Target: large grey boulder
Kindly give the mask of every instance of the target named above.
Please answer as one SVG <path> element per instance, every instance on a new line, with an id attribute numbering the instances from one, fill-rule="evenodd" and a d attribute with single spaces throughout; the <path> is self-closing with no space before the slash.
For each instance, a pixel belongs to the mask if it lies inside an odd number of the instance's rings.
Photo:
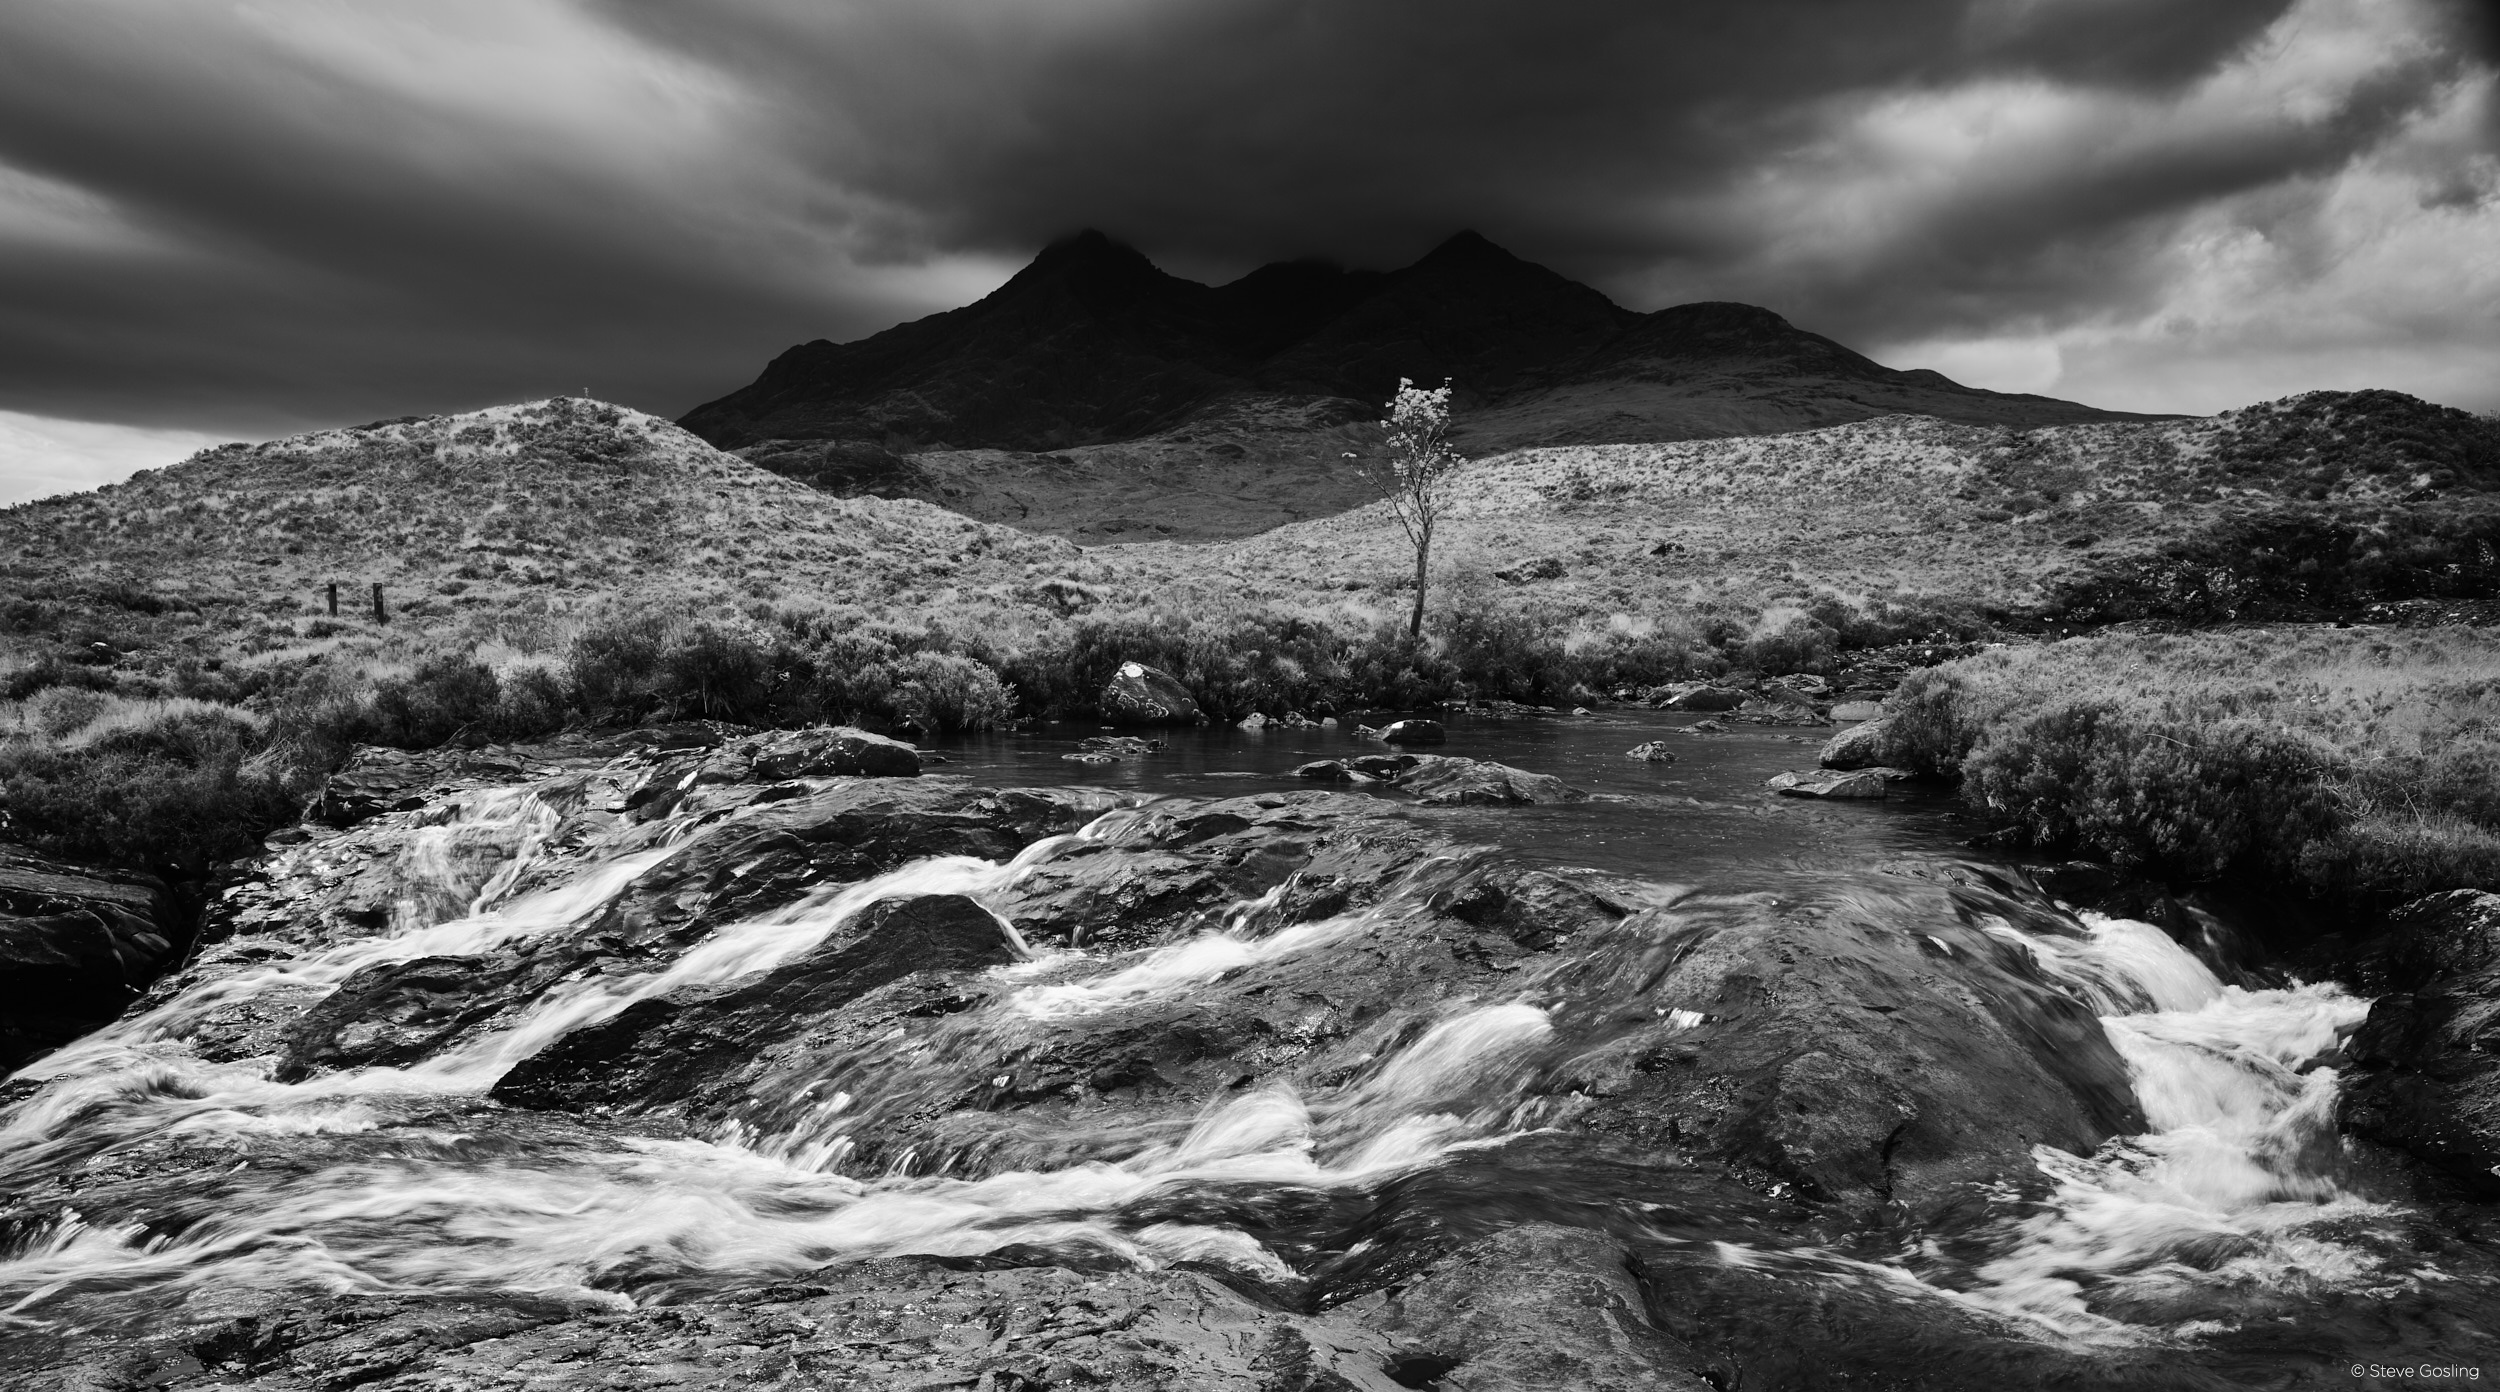
<path id="1" fill-rule="evenodd" d="M 1879 717 L 1841 730 L 1823 745 L 1818 760 L 1822 767 L 1829 769 L 1859 769 L 1885 764 L 1889 731 L 1888 718 Z"/>
<path id="2" fill-rule="evenodd" d="M 1147 664 L 1131 661 L 1120 665 L 1097 698 L 1101 716 L 1115 725 L 1150 725 L 1194 723 L 1203 717 L 1201 709 L 1185 687 L 1173 676 Z"/>

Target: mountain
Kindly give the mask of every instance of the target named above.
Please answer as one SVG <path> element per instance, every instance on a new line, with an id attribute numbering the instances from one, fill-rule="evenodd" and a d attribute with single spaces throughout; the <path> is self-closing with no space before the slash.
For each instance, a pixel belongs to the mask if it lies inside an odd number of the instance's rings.
<path id="1" fill-rule="evenodd" d="M 704 439 L 770 467 L 825 481 L 825 440 L 918 461 L 899 475 L 880 465 L 874 490 L 928 498 L 979 516 L 1073 534 L 1092 526 L 1179 536 L 1230 536 L 1355 504 L 1365 492 L 1342 458 L 1374 444 L 1366 429 L 1400 378 L 1458 385 L 1458 444 L 1477 455 L 1539 445 L 1653 442 L 1783 432 L 1901 413 L 2020 428 L 2142 418 L 2052 399 L 1971 389 L 1929 370 L 1895 371 L 1756 306 L 1707 302 L 1640 314 L 1468 231 L 1395 273 L 1353 271 L 1311 261 L 1271 264 L 1218 288 L 1168 275 L 1135 250 L 1092 230 L 1054 244 L 983 300 L 844 345 L 818 341 L 785 351 L 751 385 L 690 411 L 680 423 Z"/>

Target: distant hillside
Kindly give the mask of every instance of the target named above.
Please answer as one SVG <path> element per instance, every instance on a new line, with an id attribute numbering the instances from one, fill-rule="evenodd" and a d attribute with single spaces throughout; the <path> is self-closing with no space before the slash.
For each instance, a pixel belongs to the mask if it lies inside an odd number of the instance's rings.
<path id="1" fill-rule="evenodd" d="M 1466 232 L 1395 273 L 1354 272 L 1311 262 L 1272 265 L 1215 288 L 1167 275 L 1136 251 L 1091 231 L 1049 247 L 1007 284 L 981 301 L 845 344 L 817 341 L 785 351 L 752 385 L 689 412 L 681 423 L 700 436 L 778 470 L 786 459 L 835 490 L 922 496 L 974 514 L 1073 535 L 1233 536 L 1359 504 L 1367 494 L 1342 457 L 1373 445 L 1370 424 L 1400 377 L 1459 385 L 1461 447 L 1479 455 L 1535 445 L 1664 441 L 1809 429 L 1897 413 L 2021 427 L 2141 418 L 2062 401 L 1967 388 L 1931 371 L 1895 371 L 1753 305 L 1694 304 L 1641 314 Z M 919 463 L 854 486 L 803 464 L 824 440 L 870 445 Z"/>
<path id="2" fill-rule="evenodd" d="M 190 659 L 250 668 L 308 661 L 341 649 L 416 651 L 421 635 L 463 634 L 525 648 L 560 646 L 570 615 L 609 601 L 653 600 L 729 613 L 788 604 L 849 603 L 900 610 L 938 605 L 960 613 L 1051 611 L 1030 582 L 1060 573 L 1078 554 L 1067 542 L 981 524 L 921 503 L 834 498 L 722 454 L 664 420 L 584 399 L 560 398 L 445 417 L 416 418 L 215 449 L 111 487 L 0 509 L 0 698 L 27 667 L 73 661 L 142 688 Z M 370 623 L 370 585 L 383 584 L 388 623 Z M 328 619 L 326 585 L 340 583 L 341 619 Z"/>
<path id="3" fill-rule="evenodd" d="M 1480 593 L 1477 608 L 1511 600 L 1583 615 L 1638 615 L 1721 601 L 1740 611 L 1815 593 L 1944 595 L 2011 612 L 2035 609 L 2152 576 L 2176 585 L 2179 558 L 2240 573 L 2238 603 L 2298 599 L 2339 568 L 2401 573 L 2403 589 L 2478 595 L 2500 587 L 2500 558 L 2475 538 L 2500 535 L 2500 423 L 2388 391 L 2312 393 L 2201 419 L 2010 429 L 1900 416 L 1778 436 L 1528 449 L 1476 461 L 1453 477 L 1451 513 L 1437 550 L 1446 584 Z M 1091 553 L 1131 577 L 1123 585 L 1202 603 L 1229 592 L 1386 594 L 1404 586 L 1412 555 L 1381 503 L 1217 546 L 1126 545 Z"/>

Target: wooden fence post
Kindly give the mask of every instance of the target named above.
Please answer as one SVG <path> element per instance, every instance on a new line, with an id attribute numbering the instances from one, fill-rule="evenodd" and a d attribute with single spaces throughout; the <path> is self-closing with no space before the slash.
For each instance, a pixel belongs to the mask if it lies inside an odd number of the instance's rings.
<path id="1" fill-rule="evenodd" d="M 387 622 L 382 582 L 373 582 L 372 587 L 372 607 L 374 621 L 378 624 Z"/>
<path id="2" fill-rule="evenodd" d="M 329 616 L 334 618 L 338 615 L 339 605 L 338 584 L 334 581 L 327 584 L 327 604 Z"/>

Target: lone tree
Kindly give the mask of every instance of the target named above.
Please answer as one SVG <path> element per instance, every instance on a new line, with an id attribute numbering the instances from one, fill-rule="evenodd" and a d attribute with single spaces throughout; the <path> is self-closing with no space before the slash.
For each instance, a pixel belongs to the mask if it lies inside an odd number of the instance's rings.
<path id="1" fill-rule="evenodd" d="M 1415 549 L 1415 596 L 1409 624 L 1410 635 L 1419 635 L 1425 604 L 1429 555 L 1435 525 L 1448 504 L 1443 483 L 1462 460 L 1446 443 L 1449 426 L 1449 400 L 1452 388 L 1448 380 L 1438 389 L 1417 388 L 1410 379 L 1402 378 L 1383 422 L 1388 446 L 1386 460 L 1364 468 L 1364 476 L 1381 490 Z"/>

